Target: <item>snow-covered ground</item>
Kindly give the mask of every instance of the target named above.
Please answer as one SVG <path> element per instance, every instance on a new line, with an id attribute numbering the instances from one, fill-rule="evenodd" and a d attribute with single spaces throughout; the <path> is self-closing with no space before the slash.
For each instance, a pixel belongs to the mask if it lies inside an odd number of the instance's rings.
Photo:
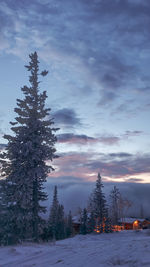
<path id="1" fill-rule="evenodd" d="M 55 242 L 57 243 L 37 244 L 26 244 L 17 246 L 1 247 L 0 250 L 0 267 L 28 267 L 32 266 L 45 267 L 56 266 L 87 267 L 104 266 L 102 267 L 116 266 L 137 267 L 141 267 L 145 266 L 150 267 L 150 234 L 149 230 L 144 230 L 139 232 L 133 231 L 125 231 L 117 233 L 108 234 L 92 235 L 78 235 L 73 238 L 68 239 Z"/>

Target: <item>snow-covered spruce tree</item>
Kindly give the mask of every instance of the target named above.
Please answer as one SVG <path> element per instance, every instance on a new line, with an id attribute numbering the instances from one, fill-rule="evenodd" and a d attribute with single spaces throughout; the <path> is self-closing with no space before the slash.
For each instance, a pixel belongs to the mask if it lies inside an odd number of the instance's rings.
<path id="1" fill-rule="evenodd" d="M 118 223 L 119 215 L 119 206 L 120 194 L 119 190 L 115 185 L 110 193 L 110 214 L 113 226 L 114 225 Z"/>
<path id="2" fill-rule="evenodd" d="M 0 245 L 6 244 L 5 243 L 5 227 L 7 222 L 6 221 L 6 213 L 5 215 L 6 208 L 4 198 L 4 182 L 6 182 L 2 179 L 0 179 Z"/>
<path id="3" fill-rule="evenodd" d="M 55 157 L 55 147 L 54 147 L 56 140 L 55 132 L 57 129 L 52 127 L 54 123 L 52 119 L 48 118 L 50 114 L 50 109 L 45 107 L 45 103 L 47 96 L 45 90 L 40 94 L 39 87 L 39 76 L 46 76 L 48 72 L 46 71 L 39 72 L 39 63 L 37 53 L 35 52 L 29 55 L 30 59 L 29 65 L 25 66 L 30 73 L 29 80 L 31 86 L 25 86 L 21 89 L 24 95 L 24 100 L 17 99 L 17 107 L 13 110 L 18 114 L 14 122 L 10 122 L 13 135 L 4 135 L 4 137 L 8 142 L 5 152 L 1 156 L 2 167 L 1 171 L 5 177 L 6 182 L 5 189 L 5 196 L 7 207 L 8 220 L 7 225 L 7 231 L 12 238 L 19 239 L 23 239 L 27 237 L 31 238 L 35 241 L 38 241 L 39 235 L 39 229 L 41 220 L 40 213 L 46 212 L 46 207 L 41 204 L 47 199 L 47 194 L 43 191 L 44 187 L 44 183 L 49 172 L 53 170 L 53 166 L 45 164 L 47 160 L 52 161 Z"/>
<path id="4" fill-rule="evenodd" d="M 80 230 L 80 234 L 83 234 L 84 235 L 88 233 L 88 217 L 87 210 L 88 209 L 84 208 L 81 215 L 81 221 Z"/>
<path id="5" fill-rule="evenodd" d="M 96 181 L 96 185 L 94 190 L 91 196 L 90 201 L 90 203 L 91 213 L 92 211 L 95 218 L 95 225 L 97 229 L 99 232 L 103 232 L 104 230 L 104 222 L 105 220 L 108 216 L 108 210 L 107 208 L 105 196 L 102 189 L 104 187 L 102 182 L 101 179 L 100 173 L 98 173 L 98 176 Z"/>

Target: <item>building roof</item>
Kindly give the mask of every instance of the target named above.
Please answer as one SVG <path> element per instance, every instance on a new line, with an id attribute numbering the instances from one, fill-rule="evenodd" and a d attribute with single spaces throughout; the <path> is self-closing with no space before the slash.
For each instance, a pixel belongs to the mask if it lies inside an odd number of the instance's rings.
<path id="1" fill-rule="evenodd" d="M 138 218 L 134 218 L 130 217 L 128 218 L 123 218 L 119 220 L 119 222 L 124 223 L 132 223 L 137 220 L 137 221 L 142 222 L 146 220 L 144 219 Z"/>
<path id="2" fill-rule="evenodd" d="M 81 222 L 80 215 L 75 215 L 77 216 L 73 216 L 72 220 L 74 224 L 75 223 L 80 224 Z"/>

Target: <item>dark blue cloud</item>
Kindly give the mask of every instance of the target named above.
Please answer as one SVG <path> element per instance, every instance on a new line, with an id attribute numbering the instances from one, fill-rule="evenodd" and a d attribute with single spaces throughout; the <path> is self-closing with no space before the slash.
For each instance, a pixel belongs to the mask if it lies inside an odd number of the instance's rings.
<path id="1" fill-rule="evenodd" d="M 147 87 L 137 88 L 136 87 L 136 91 L 141 93 L 145 93 L 143 94 L 148 93 L 150 92 L 150 86 L 145 86 Z"/>
<path id="2" fill-rule="evenodd" d="M 141 131 L 135 130 L 133 131 L 127 131 L 123 134 L 119 136 L 104 134 L 95 138 L 96 137 L 89 136 L 82 134 L 66 133 L 60 134 L 57 136 L 58 140 L 58 142 L 63 143 L 81 144 L 85 145 L 88 143 L 101 143 L 106 146 L 114 145 L 118 145 L 121 141 L 124 141 L 124 139 L 138 136 L 143 134 L 143 132 Z M 61 109 L 60 115 L 58 112 L 58 119 L 56 113 L 56 122 L 62 124 L 69 125 L 76 124 L 76 120 L 74 123 L 74 119 L 69 117 L 69 119 L 65 116 L 65 120 L 64 117 L 64 110 L 62 111 Z M 127 153 L 122 153 L 113 153 L 109 154 L 109 156 L 114 157 L 128 157 L 132 155 L 133 154 Z M 63 117 L 62 114 L 62 112 L 63 113 Z M 68 119 L 69 120 L 69 124 L 68 121 Z"/>
<path id="3" fill-rule="evenodd" d="M 98 139 L 85 135 L 81 134 L 83 135 L 77 135 L 76 133 L 76 135 L 72 133 L 63 133 L 65 134 L 61 134 L 57 136 L 58 142 L 63 143 L 81 144 L 86 145 L 88 143 L 98 142 Z"/>
<path id="4" fill-rule="evenodd" d="M 118 96 L 118 94 L 117 93 L 107 89 L 108 90 L 101 90 L 101 95 L 99 103 L 98 101 L 98 106 L 110 105 L 110 103 L 112 103 Z M 108 81 L 107 79 L 106 84 L 109 83 L 109 79 Z"/>
<path id="5" fill-rule="evenodd" d="M 96 138 L 82 134 L 78 135 L 80 134 L 66 133 L 65 133 L 57 136 L 58 138 L 58 142 L 63 143 L 81 144 L 86 145 L 88 143 L 98 143 L 98 142 L 103 144 L 106 145 L 111 146 L 109 145 L 114 145 L 118 144 L 121 140 L 121 138 L 117 136 L 109 135 L 105 135 L 105 134 L 100 136 Z"/>
<path id="6" fill-rule="evenodd" d="M 66 108 L 62 108 L 64 109 L 61 109 L 53 113 L 54 120 L 57 124 L 58 125 L 63 125 L 65 127 L 72 127 L 76 126 L 76 127 L 81 125 L 81 123 L 80 119 L 77 115 L 75 111 L 72 109 Z"/>
<path id="7" fill-rule="evenodd" d="M 123 152 L 119 152 L 121 153 L 111 153 L 107 156 L 114 158 L 127 158 L 132 157 L 132 154 Z"/>
<path id="8" fill-rule="evenodd" d="M 107 135 L 109 136 L 105 135 L 102 135 L 104 136 L 99 137 L 99 142 L 103 143 L 105 145 L 115 145 L 119 143 L 120 141 L 120 137 L 112 135 Z"/>
<path id="9" fill-rule="evenodd" d="M 143 131 L 136 130 L 132 131 L 127 130 L 124 135 L 126 137 L 138 136 L 143 134 Z"/>
<path id="10" fill-rule="evenodd" d="M 1 16 L 4 21 L 1 27 L 3 32 L 3 25 L 7 23 L 7 30 L 9 30 L 9 35 L 13 34 L 11 39 L 14 47 L 16 41 L 12 39 L 18 35 L 14 25 L 16 21 L 24 25 L 24 32 L 20 32 L 18 37 L 23 36 L 30 40 L 29 36 L 34 34 L 31 30 L 36 30 L 40 36 L 45 42 L 44 46 L 51 46 L 62 53 L 68 55 L 80 57 L 84 65 L 87 66 L 92 74 L 103 87 L 102 93 L 104 101 L 109 100 L 115 101 L 119 94 L 112 91 L 129 85 L 133 79 L 137 80 L 137 77 L 142 80 L 143 75 L 141 71 L 145 62 L 144 58 L 139 59 L 139 52 L 146 54 L 145 48 L 149 45 L 150 37 L 149 33 L 150 19 L 150 6 L 148 1 L 130 1 L 124 0 L 120 1 L 116 0 L 98 1 L 91 1 L 77 0 L 75 6 L 73 1 L 66 0 L 57 2 L 53 0 L 45 1 L 36 0 L 32 1 L 21 1 L 15 0 L 13 1 L 7 0 L 1 2 L 13 13 L 6 17 L 7 11 L 3 7 Z M 34 45 L 31 39 L 32 47 Z M 145 83 L 145 88 L 148 86 Z M 132 48 L 132 55 L 130 56 Z"/>

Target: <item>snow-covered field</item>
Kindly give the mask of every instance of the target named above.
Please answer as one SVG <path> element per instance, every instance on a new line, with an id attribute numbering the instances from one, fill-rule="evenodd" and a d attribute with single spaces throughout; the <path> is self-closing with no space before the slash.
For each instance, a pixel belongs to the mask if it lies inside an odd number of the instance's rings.
<path id="1" fill-rule="evenodd" d="M 137 267 L 141 267 L 145 266 L 150 267 L 150 234 L 149 230 L 144 230 L 139 232 L 131 231 L 125 231 L 117 233 L 96 235 L 85 235 L 87 236 L 78 235 L 73 238 L 67 239 L 62 241 L 58 241 L 54 244 L 50 243 L 44 244 L 26 244 L 17 246 L 1 247 L 0 250 L 0 267 L 25 267 L 36 266 L 41 267 L 60 266 L 83 267 L 118 266 Z"/>

